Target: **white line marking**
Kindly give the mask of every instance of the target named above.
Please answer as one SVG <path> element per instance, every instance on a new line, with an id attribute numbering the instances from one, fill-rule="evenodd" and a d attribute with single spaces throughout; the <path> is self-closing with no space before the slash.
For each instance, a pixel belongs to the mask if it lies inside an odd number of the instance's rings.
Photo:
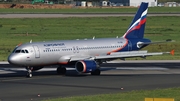
<path id="1" fill-rule="evenodd" d="M 164 68 L 156 67 L 150 67 L 152 68 L 148 67 L 118 67 L 115 69 L 124 70 L 170 70 L 168 68 Z"/>

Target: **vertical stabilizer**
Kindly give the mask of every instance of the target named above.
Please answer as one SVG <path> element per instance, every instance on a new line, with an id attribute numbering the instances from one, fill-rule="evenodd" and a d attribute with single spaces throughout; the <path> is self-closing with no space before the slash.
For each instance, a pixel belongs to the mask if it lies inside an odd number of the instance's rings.
<path id="1" fill-rule="evenodd" d="M 133 20 L 125 34 L 124 33 L 123 37 L 128 39 L 129 38 L 143 38 L 144 36 L 144 32 L 145 28 L 146 18 L 148 10 L 148 3 L 142 2 Z"/>

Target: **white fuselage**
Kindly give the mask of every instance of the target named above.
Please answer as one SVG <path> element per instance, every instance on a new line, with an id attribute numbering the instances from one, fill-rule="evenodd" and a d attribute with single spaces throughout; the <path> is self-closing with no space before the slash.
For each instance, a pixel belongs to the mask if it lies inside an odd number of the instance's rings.
<path id="1" fill-rule="evenodd" d="M 19 52 L 13 52 L 9 57 L 9 59 L 11 59 L 12 64 L 16 64 L 17 66 L 19 61 L 19 66 L 42 66 L 56 64 L 67 64 L 69 61 L 73 56 L 80 57 L 91 57 L 99 55 L 108 55 L 112 52 L 114 52 L 121 51 L 123 48 L 128 47 L 128 49 L 127 51 L 132 49 L 132 46 L 129 42 L 128 44 L 128 40 L 124 38 L 104 38 L 100 39 L 95 39 L 75 40 L 67 40 L 55 41 L 41 42 L 37 42 L 24 44 L 16 48 L 16 51 L 18 50 Z M 27 53 L 21 52 L 21 50 L 26 50 L 29 52 Z M 12 60 L 15 62 L 15 63 L 12 62 Z M 12 58 L 13 56 L 13 60 Z"/>

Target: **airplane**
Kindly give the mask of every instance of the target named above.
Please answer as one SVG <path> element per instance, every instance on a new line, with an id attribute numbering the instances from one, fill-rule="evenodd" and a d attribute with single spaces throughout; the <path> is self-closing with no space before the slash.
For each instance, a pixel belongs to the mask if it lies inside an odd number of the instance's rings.
<path id="1" fill-rule="evenodd" d="M 152 52 L 150 53 L 146 51 L 141 51 L 139 50 L 151 44 L 155 44 L 159 42 L 153 42 L 149 39 L 144 38 L 144 32 L 148 9 L 148 3 L 144 2 L 142 2 L 129 27 L 123 36 L 119 38 L 118 37 L 114 38 L 96 38 L 80 40 L 62 40 L 42 42 L 33 42 L 22 44 L 16 46 L 12 53 L 9 55 L 8 60 L 9 63 L 16 66 L 25 67 L 27 70 L 27 77 L 32 77 L 32 72 L 36 70 L 38 70 L 44 67 L 44 66 L 53 65 L 58 65 L 57 72 L 58 74 L 65 75 L 66 73 L 66 68 L 70 67 L 75 68 L 78 73 L 91 73 L 91 75 L 100 75 L 101 71 L 100 70 L 100 65 L 105 62 L 117 59 L 122 59 L 134 57 L 143 57 L 156 55 L 169 54 L 174 54 L 174 51 L 168 52 Z"/>

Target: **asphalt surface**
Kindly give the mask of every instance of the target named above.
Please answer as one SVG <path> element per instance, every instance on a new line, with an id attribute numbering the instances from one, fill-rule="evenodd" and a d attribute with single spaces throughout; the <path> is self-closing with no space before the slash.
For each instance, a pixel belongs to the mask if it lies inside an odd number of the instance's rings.
<path id="1" fill-rule="evenodd" d="M 129 13 L 78 13 L 80 14 L 76 13 L 68 14 L 69 13 L 65 13 L 63 14 L 0 14 L 0 18 L 54 18 L 69 17 L 104 17 L 117 16 L 115 17 L 122 16 L 133 16 L 136 14 L 131 13 L 133 14 Z M 148 14 L 148 16 L 180 16 L 180 14 L 178 13 L 150 13 L 152 14 Z"/>
<path id="2" fill-rule="evenodd" d="M 159 88 L 180 87 L 180 60 L 175 60 L 173 61 L 120 61 L 122 62 L 117 61 L 102 65 L 102 71 L 100 76 L 92 76 L 89 74 L 79 74 L 74 70 L 68 70 L 66 76 L 61 76 L 56 74 L 55 69 L 57 68 L 51 67 L 45 68 L 37 72 L 33 73 L 33 78 L 25 78 L 26 73 L 25 69 L 17 68 L 11 66 L 6 63 L 0 63 L 0 101 L 37 101 L 45 99 L 61 97 L 77 96 L 86 95 L 106 94 L 111 93 L 118 93 L 130 91 L 135 90 L 150 90 Z"/>

